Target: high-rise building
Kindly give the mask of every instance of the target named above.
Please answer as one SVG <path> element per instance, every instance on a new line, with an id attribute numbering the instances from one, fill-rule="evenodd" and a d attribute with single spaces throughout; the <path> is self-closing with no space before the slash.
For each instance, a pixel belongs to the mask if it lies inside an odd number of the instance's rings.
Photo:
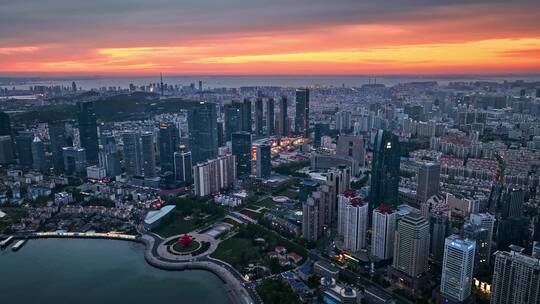
<path id="1" fill-rule="evenodd" d="M 155 177 L 156 173 L 156 163 L 154 143 L 154 134 L 151 132 L 143 132 L 141 135 L 141 142 L 142 162 L 142 166 L 145 178 L 150 178 Z"/>
<path id="2" fill-rule="evenodd" d="M 319 215 L 320 193 L 314 191 L 302 205 L 302 237 L 307 240 L 314 241 L 318 240 L 322 233 L 322 224 L 318 222 L 320 217 Z"/>
<path id="3" fill-rule="evenodd" d="M 179 131 L 176 126 L 170 123 L 161 123 L 159 128 L 158 137 L 159 156 L 161 169 L 162 173 L 168 172 L 172 172 L 174 169 L 174 154 L 177 150 L 179 146 Z"/>
<path id="4" fill-rule="evenodd" d="M 340 133 L 344 132 L 348 132 L 351 128 L 352 126 L 351 119 L 352 113 L 349 111 L 340 111 L 335 114 L 336 126 L 336 131 L 337 129 Z"/>
<path id="5" fill-rule="evenodd" d="M 238 178 L 243 179 L 248 178 L 251 174 L 252 169 L 252 165 L 251 146 L 252 148 L 251 134 L 247 132 L 238 132 L 231 135 L 231 141 L 232 153 L 236 159 L 236 170 Z"/>
<path id="6" fill-rule="evenodd" d="M 430 252 L 434 260 L 439 263 L 443 263 L 444 253 L 444 246 L 446 237 L 449 235 L 449 229 L 450 231 L 448 214 L 443 212 L 434 212 L 428 214 L 430 219 L 431 231 Z"/>
<path id="7" fill-rule="evenodd" d="M 326 183 L 329 187 L 330 195 L 329 193 L 328 207 L 329 211 L 327 212 L 328 220 L 327 224 L 331 225 L 337 221 L 338 213 L 338 208 L 337 203 L 338 195 L 343 193 L 350 188 L 351 169 L 348 167 L 339 167 L 327 171 L 326 178 Z"/>
<path id="8" fill-rule="evenodd" d="M 359 166 L 364 166 L 365 160 L 365 150 L 363 137 L 359 136 L 340 134 L 338 139 L 336 149 L 336 155 L 347 156 L 353 158 L 357 162 Z M 358 170 L 355 171 L 358 172 Z"/>
<path id="9" fill-rule="evenodd" d="M 117 151 L 114 151 L 110 152 L 103 152 L 101 158 L 100 167 L 105 168 L 106 174 L 109 177 L 115 177 L 121 174 L 122 174 L 119 152 Z"/>
<path id="10" fill-rule="evenodd" d="M 296 89 L 296 103 L 295 126 L 295 132 L 302 135 L 306 138 L 310 137 L 309 136 L 309 89 Z"/>
<path id="11" fill-rule="evenodd" d="M 489 246 L 488 245 L 490 241 L 489 237 L 488 230 L 482 227 L 468 221 L 463 224 L 463 236 L 468 239 L 476 241 L 476 247 L 474 267 L 474 275 L 479 274 L 481 269 L 489 270 L 488 257 L 490 254 L 488 250 Z"/>
<path id="12" fill-rule="evenodd" d="M 224 118 L 225 126 L 225 141 L 231 141 L 231 137 L 232 133 L 240 132 L 244 130 L 243 125 L 243 121 L 244 103 L 234 101 L 230 104 L 224 104 L 224 112 L 225 120 Z"/>
<path id="13" fill-rule="evenodd" d="M 259 98 L 256 99 L 255 108 L 255 131 L 257 135 L 262 135 L 263 133 L 263 128 L 264 124 L 263 117 L 264 117 L 263 112 L 263 99 L 259 97 Z"/>
<path id="14" fill-rule="evenodd" d="M 193 163 L 197 163 L 203 161 L 216 157 L 218 153 L 217 115 L 216 111 L 216 107 L 214 103 L 206 102 L 200 102 L 199 104 L 191 108 L 188 113 L 189 146 L 192 153 L 192 157 Z"/>
<path id="15" fill-rule="evenodd" d="M 64 158 L 64 172 L 68 175 L 73 175 L 84 176 L 86 173 L 86 152 L 84 148 L 70 147 L 64 147 L 62 154 Z"/>
<path id="16" fill-rule="evenodd" d="M 2 135 L 4 136 L 0 136 L 0 164 L 9 164 L 14 162 L 13 144 L 12 141 L 11 136 L 7 135 Z"/>
<path id="17" fill-rule="evenodd" d="M 346 221 L 344 233 L 344 247 L 351 252 L 356 252 L 366 248 L 366 235 L 368 223 L 368 204 L 363 201 L 359 198 L 353 198 L 347 206 L 346 209 Z"/>
<path id="18" fill-rule="evenodd" d="M 512 245 L 517 245 L 523 247 L 529 246 L 530 230 L 529 232 L 530 220 L 528 217 L 511 217 L 498 221 L 497 228 L 496 242 L 498 250 L 507 250 Z"/>
<path id="19" fill-rule="evenodd" d="M 252 131 L 252 110 L 251 101 L 247 98 L 243 100 L 242 121 L 242 131 L 251 133 Z"/>
<path id="20" fill-rule="evenodd" d="M 472 213 L 470 216 L 469 221 L 473 224 L 482 228 L 486 229 L 487 233 L 487 242 L 486 247 L 482 246 L 477 243 L 477 248 L 483 257 L 483 259 L 486 259 L 485 263 L 488 265 L 490 264 L 493 237 L 495 224 L 495 217 L 489 213 Z"/>
<path id="21" fill-rule="evenodd" d="M 398 222 L 398 226 L 395 237 L 393 267 L 398 270 L 413 278 L 425 273 L 428 269 L 429 242 L 430 237 L 429 224 L 419 213 L 414 212 L 408 214 Z"/>
<path id="22" fill-rule="evenodd" d="M 256 161 L 257 177 L 262 178 L 266 178 L 270 177 L 272 168 L 271 161 L 271 146 L 268 144 L 261 144 L 256 147 Z"/>
<path id="23" fill-rule="evenodd" d="M 275 103 L 273 98 L 269 98 L 267 102 L 266 123 L 266 134 L 269 136 L 273 136 L 275 133 Z"/>
<path id="24" fill-rule="evenodd" d="M 322 142 L 321 141 L 323 136 L 325 136 L 329 133 L 330 129 L 329 124 L 327 123 L 323 123 L 319 122 L 314 124 L 314 135 L 313 142 L 314 146 L 318 148 L 321 147 Z"/>
<path id="25" fill-rule="evenodd" d="M 381 204 L 379 207 L 373 210 L 372 225 L 371 254 L 374 257 L 381 260 L 390 260 L 393 256 L 393 251 L 396 222 L 396 213 L 392 208 L 385 204 Z"/>
<path id="26" fill-rule="evenodd" d="M 31 148 L 32 150 L 33 167 L 35 170 L 42 171 L 46 171 L 48 168 L 46 158 L 44 145 L 40 138 L 36 136 L 33 140 Z"/>
<path id="27" fill-rule="evenodd" d="M 222 121 L 217 121 L 217 141 L 218 147 L 224 147 L 226 143 L 225 139 L 224 141 L 225 136 L 224 131 L 224 122 Z"/>
<path id="28" fill-rule="evenodd" d="M 3 112 L 0 111 L 0 136 L 4 136 L 6 135 L 11 136 L 12 134 L 11 123 L 9 115 L 7 113 Z"/>
<path id="29" fill-rule="evenodd" d="M 522 215 L 522 211 L 523 205 L 525 201 L 525 192 L 522 188 L 516 187 L 509 187 L 505 192 L 502 204 L 502 211 L 501 209 L 503 219 L 511 217 L 519 217 Z"/>
<path id="30" fill-rule="evenodd" d="M 134 131 L 128 131 L 122 134 L 124 163 L 125 171 L 126 175 L 131 176 L 142 176 L 142 159 L 141 155 L 140 134 Z"/>
<path id="31" fill-rule="evenodd" d="M 81 147 L 86 150 L 86 159 L 88 162 L 93 164 L 98 162 L 98 155 L 99 149 L 98 142 L 97 119 L 94 109 L 94 106 L 92 102 L 80 102 L 77 104 L 78 108 L 78 119 L 80 139 Z"/>
<path id="32" fill-rule="evenodd" d="M 454 301 L 461 302 L 465 300 L 470 296 L 474 265 L 474 260 L 476 245 L 475 240 L 462 239 L 457 235 L 452 235 L 446 238 L 440 290 L 442 296 Z"/>
<path id="33" fill-rule="evenodd" d="M 371 184 L 369 196 L 372 207 L 375 208 L 383 202 L 388 203 L 392 208 L 398 205 L 398 190 L 400 175 L 400 153 L 399 142 L 397 136 L 387 131 L 379 130 L 376 135 L 373 155 L 371 175 Z"/>
<path id="34" fill-rule="evenodd" d="M 346 225 L 347 207 L 350 203 L 353 198 L 357 197 L 356 191 L 352 189 L 346 189 L 343 193 L 339 194 L 337 198 L 337 206 L 338 210 L 337 215 L 337 221 L 338 225 L 337 230 L 339 236 L 343 237 L 344 235 Z"/>
<path id="35" fill-rule="evenodd" d="M 175 152 L 174 156 L 175 180 L 182 182 L 187 185 L 193 183 L 192 169 L 191 152 Z"/>
<path id="36" fill-rule="evenodd" d="M 205 196 L 217 193 L 222 190 L 231 187 L 234 183 L 236 175 L 236 168 L 234 155 L 229 154 L 224 156 L 220 156 L 215 159 L 211 159 L 205 162 L 198 163 L 193 167 L 195 190 L 195 194 L 198 196 Z"/>
<path id="37" fill-rule="evenodd" d="M 491 304 L 527 304 L 540 303 L 540 260 L 524 254 L 523 248 L 516 246 L 511 246 L 512 251 L 508 252 L 504 251 L 497 251 L 495 254 L 495 263 L 492 283 Z"/>
<path id="38" fill-rule="evenodd" d="M 32 151 L 32 142 L 34 138 L 33 132 L 28 132 L 24 131 L 26 132 L 21 132 L 15 137 L 17 150 L 17 156 L 19 161 L 19 165 L 24 168 L 31 168 L 33 164 Z"/>
<path id="39" fill-rule="evenodd" d="M 287 125 L 288 119 L 288 115 L 287 110 L 288 106 L 287 102 L 287 98 L 288 97 L 284 96 L 280 98 L 279 106 L 280 112 L 279 125 L 279 129 L 280 135 L 285 137 L 290 135 L 289 134 L 289 129 Z"/>
<path id="40" fill-rule="evenodd" d="M 63 170 L 64 161 L 62 153 L 62 149 L 68 145 L 67 139 L 67 135 L 65 125 L 63 122 L 57 122 L 53 123 L 48 123 L 48 130 L 50 142 L 50 147 L 52 154 L 52 164 L 54 169 L 56 173 L 62 172 Z"/>
<path id="41" fill-rule="evenodd" d="M 417 198 L 421 205 L 426 203 L 428 199 L 434 195 L 438 194 L 439 190 L 440 178 L 440 164 L 431 162 L 420 166 L 418 174 L 417 194 Z"/>

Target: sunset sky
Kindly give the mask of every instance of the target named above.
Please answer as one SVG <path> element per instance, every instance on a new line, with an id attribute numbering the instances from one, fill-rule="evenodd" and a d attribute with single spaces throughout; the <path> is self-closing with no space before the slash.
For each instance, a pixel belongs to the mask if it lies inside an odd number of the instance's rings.
<path id="1" fill-rule="evenodd" d="M 382 0 L 374 1 L 352 0 L 116 0 L 20 0 L 12 1 L 0 0 L 0 74 L 59 74 L 146 75 L 162 72 L 171 75 L 212 74 L 330 74 L 495 73 L 540 73 L 540 0 L 499 1 L 465 0 Z"/>

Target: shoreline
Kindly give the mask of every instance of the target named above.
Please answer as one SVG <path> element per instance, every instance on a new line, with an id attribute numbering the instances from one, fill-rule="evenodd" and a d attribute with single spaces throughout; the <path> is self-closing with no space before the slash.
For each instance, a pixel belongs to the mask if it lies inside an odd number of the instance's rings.
<path id="1" fill-rule="evenodd" d="M 156 238 L 148 234 L 134 235 L 108 234 L 90 233 L 92 234 L 80 233 L 52 233 L 42 234 L 35 233 L 25 236 L 15 236 L 15 239 L 38 239 L 55 238 L 102 239 L 135 242 L 145 245 L 144 254 L 144 259 L 149 265 L 158 269 L 169 271 L 201 270 L 210 272 L 217 276 L 223 283 L 224 288 L 232 304 L 248 304 L 255 303 L 251 295 L 233 274 L 227 268 L 226 263 L 209 257 L 201 259 L 194 258 L 188 261 L 181 262 L 170 260 L 160 257 L 157 253 L 157 247 L 160 243 L 156 242 Z M 223 265 L 217 265 L 218 261 Z"/>

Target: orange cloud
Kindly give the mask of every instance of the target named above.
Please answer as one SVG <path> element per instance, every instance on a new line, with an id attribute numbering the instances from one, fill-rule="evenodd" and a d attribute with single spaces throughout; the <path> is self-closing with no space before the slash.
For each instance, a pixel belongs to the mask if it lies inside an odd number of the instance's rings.
<path id="1" fill-rule="evenodd" d="M 435 21 L 429 24 L 423 24 L 411 22 L 402 24 L 354 24 L 319 28 L 304 32 L 276 32 L 236 33 L 211 37 L 199 37 L 176 44 L 168 40 L 166 45 L 147 45 L 130 42 L 128 46 L 100 47 L 98 42 L 92 49 L 81 45 L 74 49 L 68 45 L 58 45 L 45 47 L 0 48 L 0 72 L 98 73 L 119 74 L 154 74 L 162 71 L 171 74 L 296 74 L 304 73 L 317 74 L 393 73 L 534 72 L 540 71 L 540 64 L 537 59 L 540 48 L 540 36 L 533 32 L 520 33 L 506 32 L 497 34 L 495 38 L 483 38 L 488 31 L 482 27 L 469 34 L 465 29 L 465 25 L 452 21 Z M 461 34 L 445 35 L 451 27 L 456 27 Z M 489 25 L 493 19 L 485 17 L 475 21 Z M 119 40 L 118 45 L 126 44 Z"/>

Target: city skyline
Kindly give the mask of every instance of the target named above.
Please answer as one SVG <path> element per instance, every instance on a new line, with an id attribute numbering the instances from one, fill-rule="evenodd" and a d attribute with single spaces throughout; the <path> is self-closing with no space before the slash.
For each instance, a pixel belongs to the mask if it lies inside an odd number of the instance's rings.
<path id="1" fill-rule="evenodd" d="M 437 2 L 418 0 L 401 2 L 397 4 L 384 1 L 373 4 L 346 0 L 330 3 L 323 1 L 294 1 L 253 2 L 238 0 L 226 4 L 210 0 L 186 4 L 171 0 L 151 1 L 118 1 L 112 4 L 96 1 L 81 3 L 57 0 L 45 5 L 35 1 L 23 1 L 6 4 L 0 15 L 0 45 L 0 74 L 49 74 L 154 75 L 162 71 L 170 75 L 317 74 L 343 74 L 536 73 L 540 72 L 540 64 L 536 59 L 540 53 L 540 22 L 535 13 L 540 7 L 536 1 L 525 0 L 509 3 L 501 1 Z"/>

